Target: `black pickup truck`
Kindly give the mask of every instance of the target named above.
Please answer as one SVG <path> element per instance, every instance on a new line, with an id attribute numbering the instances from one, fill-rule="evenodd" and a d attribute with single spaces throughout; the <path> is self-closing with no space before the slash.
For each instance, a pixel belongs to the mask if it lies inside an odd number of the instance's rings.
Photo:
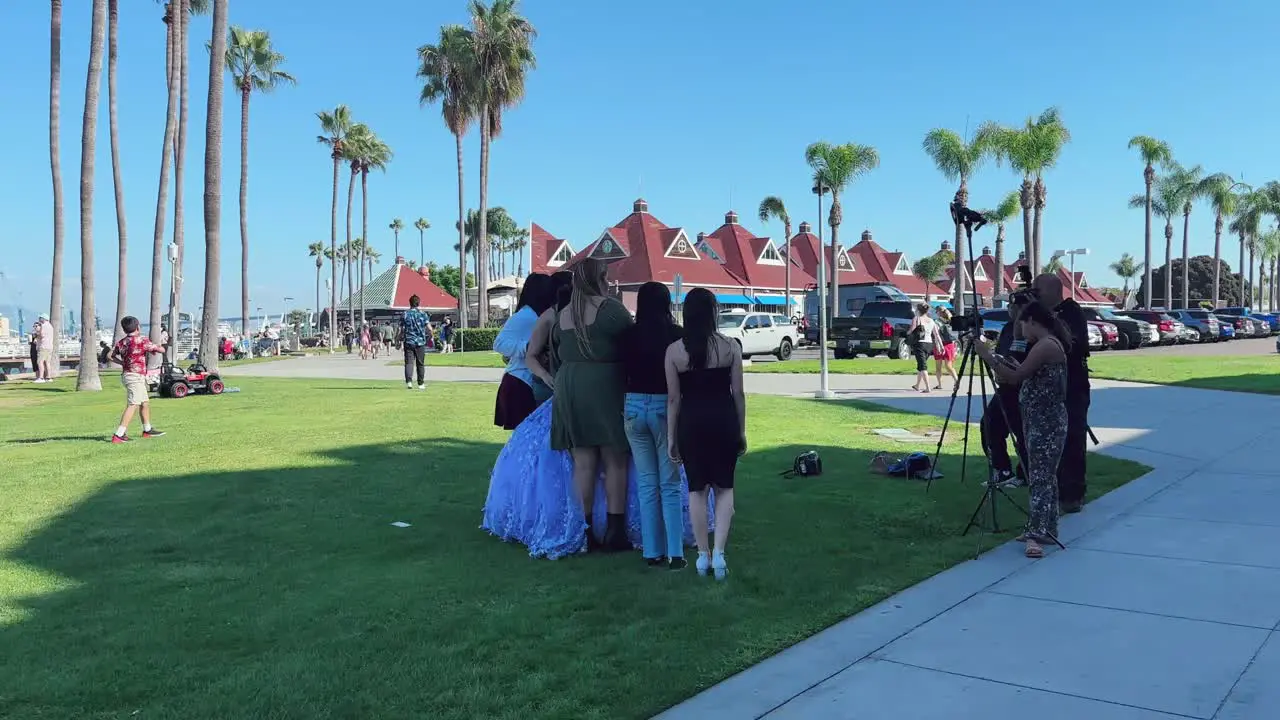
<path id="1" fill-rule="evenodd" d="M 831 338 L 834 342 L 834 356 L 838 359 L 850 358 L 860 353 L 872 356 L 887 353 L 891 358 L 908 359 L 912 353 L 906 342 L 907 331 L 914 316 L 914 304 L 908 301 L 868 302 L 857 317 L 837 317 L 832 320 Z"/>

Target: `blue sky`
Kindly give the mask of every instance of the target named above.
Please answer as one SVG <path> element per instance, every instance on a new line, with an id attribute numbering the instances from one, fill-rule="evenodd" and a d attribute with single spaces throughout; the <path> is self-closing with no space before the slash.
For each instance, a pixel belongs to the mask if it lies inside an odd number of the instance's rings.
<path id="1" fill-rule="evenodd" d="M 867 228 L 883 246 L 919 257 L 953 234 L 944 208 L 954 190 L 919 148 L 930 127 L 971 128 L 988 119 L 1014 124 L 1050 105 L 1059 105 L 1075 138 L 1047 178 L 1044 250 L 1084 246 L 1094 253 L 1082 262 L 1095 285 L 1114 280 L 1105 266 L 1125 251 L 1142 256 L 1142 213 L 1127 209 L 1126 198 L 1142 189 L 1140 163 L 1125 143 L 1136 133 L 1167 139 L 1180 161 L 1262 182 L 1280 174 L 1280 148 L 1270 141 L 1278 100 L 1259 79 L 1276 76 L 1278 56 L 1271 50 L 1280 5 L 1253 0 L 1232 3 L 1088 2 L 1035 6 L 1020 14 L 993 0 L 965 3 L 965 19 L 955 19 L 956 3 L 802 3 L 663 0 L 627 5 L 576 0 L 525 0 L 524 10 L 540 31 L 527 100 L 507 116 L 505 133 L 493 146 L 489 202 L 506 206 L 519 223 L 537 222 L 580 247 L 625 215 L 639 194 L 662 221 L 696 232 L 714 230 L 730 206 L 748 218 L 763 195 L 781 194 L 797 221 L 817 216 L 802 149 L 815 139 L 875 145 L 883 163 L 846 193 L 844 231 L 851 243 Z M 329 237 L 331 161 L 316 141 L 316 112 L 345 102 L 397 152 L 387 174 L 370 177 L 370 242 L 391 257 L 390 219 L 428 217 L 427 257 L 444 263 L 455 257 L 456 182 L 454 144 L 435 108 L 419 108 L 415 48 L 436 39 L 440 24 L 466 21 L 463 0 L 385 0 L 356 9 L 349 3 L 230 0 L 232 24 L 269 30 L 300 84 L 252 101 L 250 211 L 252 304 L 277 312 L 286 295 L 298 298 L 291 306 L 314 305 L 314 273 L 305 246 Z M 0 67 L 15 68 L 0 85 L 0 119 L 9 169 L 0 182 L 4 211 L 0 229 L 0 306 L 47 307 L 52 235 L 47 139 L 48 4 L 10 1 L 1 5 Z M 130 309 L 145 313 L 165 99 L 161 10 L 149 2 L 122 4 L 119 114 L 130 249 Z M 66 3 L 63 28 L 62 159 L 66 198 L 65 305 L 78 307 L 80 136 L 90 17 L 89 0 Z M 199 304 L 203 274 L 203 146 L 210 18 L 197 18 L 192 29 L 191 109 L 185 192 L 187 252 L 185 308 Z M 239 102 L 229 92 L 224 117 L 222 317 L 238 314 L 240 256 L 237 207 Z M 95 180 L 94 229 L 98 304 L 105 320 L 113 311 L 116 241 L 104 82 Z M 989 206 L 1019 181 L 1009 170 L 988 165 L 971 182 L 971 205 Z M 1212 218 L 1202 206 L 1192 216 L 1192 254 L 1212 252 Z M 478 203 L 478 142 L 474 132 L 465 145 L 467 205 Z M 750 220 L 747 227 L 779 239 L 782 230 Z M 416 232 L 402 234 L 402 253 L 416 253 Z M 1012 255 L 1021 243 L 1020 224 L 1009 227 Z M 995 231 L 983 231 L 974 245 L 993 243 Z"/>

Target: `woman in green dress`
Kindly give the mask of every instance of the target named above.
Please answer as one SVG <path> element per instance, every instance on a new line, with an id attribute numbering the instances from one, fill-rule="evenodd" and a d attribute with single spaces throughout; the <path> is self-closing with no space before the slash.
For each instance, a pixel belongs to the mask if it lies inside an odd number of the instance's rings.
<path id="1" fill-rule="evenodd" d="M 553 340 L 560 362 L 554 381 L 551 445 L 554 450 L 569 450 L 573 459 L 574 484 L 578 491 L 586 519 L 589 546 L 594 542 L 591 511 L 600 463 L 604 464 L 607 514 L 604 547 L 611 550 L 631 549 L 626 534 L 625 517 L 629 447 L 624 428 L 625 376 L 620 356 L 620 345 L 623 334 L 632 323 L 631 315 L 620 302 L 607 295 L 607 264 L 595 259 L 586 259 L 573 268 L 573 290 L 569 307 L 559 313 L 553 332 Z"/>

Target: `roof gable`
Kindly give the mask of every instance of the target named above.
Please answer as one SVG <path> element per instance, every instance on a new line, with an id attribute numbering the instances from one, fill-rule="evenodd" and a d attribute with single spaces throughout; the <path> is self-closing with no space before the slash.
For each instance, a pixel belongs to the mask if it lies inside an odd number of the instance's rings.
<path id="1" fill-rule="evenodd" d="M 683 229 L 678 229 L 673 232 L 665 231 L 659 235 L 667 242 L 663 257 L 671 259 L 697 260 L 701 259 L 694 245 L 690 243 Z"/>

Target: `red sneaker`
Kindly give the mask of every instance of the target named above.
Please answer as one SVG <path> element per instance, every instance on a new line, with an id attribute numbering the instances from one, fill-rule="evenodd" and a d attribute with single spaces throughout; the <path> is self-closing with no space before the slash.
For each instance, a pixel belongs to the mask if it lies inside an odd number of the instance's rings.
<path id="1" fill-rule="evenodd" d="M 118 444 L 131 442 L 131 439 L 127 435 L 123 436 L 113 434 L 110 441 L 114 444 Z"/>

